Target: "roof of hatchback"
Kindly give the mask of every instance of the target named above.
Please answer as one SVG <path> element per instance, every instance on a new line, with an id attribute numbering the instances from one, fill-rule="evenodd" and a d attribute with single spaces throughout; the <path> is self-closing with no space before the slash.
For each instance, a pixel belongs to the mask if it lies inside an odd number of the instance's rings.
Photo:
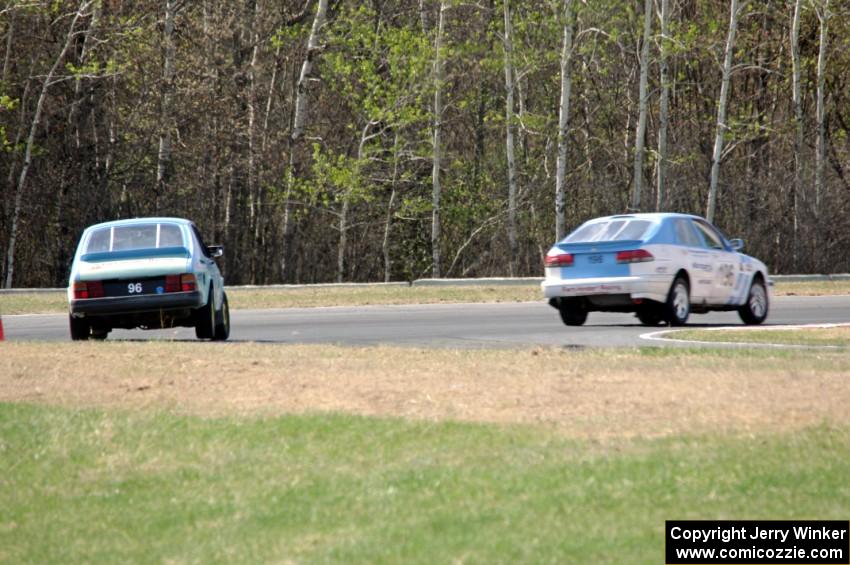
<path id="1" fill-rule="evenodd" d="M 636 213 L 618 214 L 593 218 L 593 220 L 614 219 L 624 219 L 628 218 L 643 219 L 655 221 L 667 218 L 673 218 L 677 217 L 684 218 L 692 218 L 703 219 L 699 216 L 690 214 L 667 212 L 660 212 L 658 213 Z"/>
<path id="2" fill-rule="evenodd" d="M 99 223 L 90 226 L 86 229 L 91 229 L 124 225 L 144 224 L 155 223 L 173 223 L 177 224 L 188 225 L 192 223 L 191 221 L 183 218 L 171 217 L 143 217 L 139 218 L 122 219 Z"/>

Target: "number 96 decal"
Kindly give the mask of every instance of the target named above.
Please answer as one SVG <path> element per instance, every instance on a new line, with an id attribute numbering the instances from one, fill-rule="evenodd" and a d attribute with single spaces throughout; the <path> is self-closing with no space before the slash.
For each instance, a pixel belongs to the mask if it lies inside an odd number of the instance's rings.
<path id="1" fill-rule="evenodd" d="M 128 293 L 131 294 L 135 294 L 142 293 L 143 289 L 142 283 L 138 282 L 139 283 L 129 283 L 128 286 Z"/>

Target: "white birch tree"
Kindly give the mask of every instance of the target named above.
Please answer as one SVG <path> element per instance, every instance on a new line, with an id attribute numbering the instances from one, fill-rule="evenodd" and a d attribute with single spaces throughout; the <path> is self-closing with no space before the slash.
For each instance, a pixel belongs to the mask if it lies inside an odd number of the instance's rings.
<path id="1" fill-rule="evenodd" d="M 435 41 L 434 62 L 434 107 L 432 170 L 432 231 L 431 235 L 432 253 L 432 278 L 441 278 L 441 248 L 440 244 L 441 236 L 441 184 L 440 180 L 441 158 L 441 142 L 443 103 L 442 99 L 444 83 L 443 38 L 446 12 L 448 8 L 448 0 L 441 0 Z"/>
<path id="2" fill-rule="evenodd" d="M 318 0 L 316 11 L 307 43 L 307 50 L 301 68 L 296 88 L 296 96 L 292 131 L 290 137 L 290 147 L 289 164 L 285 191 L 282 227 L 283 235 L 283 252 L 281 258 L 281 275 L 285 280 L 287 276 L 288 263 L 287 259 L 292 250 L 292 240 L 294 233 L 294 226 L 291 216 L 291 197 L 294 180 L 295 153 L 303 135 L 307 120 L 308 108 L 308 84 L 312 80 L 314 60 L 320 49 L 320 34 L 327 20 L 328 0 Z"/>
<path id="3" fill-rule="evenodd" d="M 645 0 L 644 15 L 643 42 L 641 50 L 640 61 L 639 95 L 638 106 L 638 122 L 636 130 L 634 162 L 633 187 L 633 192 L 631 204 L 631 209 L 638 212 L 641 208 L 641 197 L 643 174 L 643 163 L 644 159 L 647 115 L 648 101 L 648 84 L 649 50 L 652 12 L 653 4 L 652 0 Z"/>
<path id="4" fill-rule="evenodd" d="M 560 59 L 561 87 L 560 94 L 558 132 L 558 150 L 556 166 L 555 207 L 555 240 L 560 241 L 566 234 L 566 194 L 565 177 L 568 148 L 569 121 L 571 90 L 571 68 L 573 45 L 572 0 L 563 0 L 563 32 L 562 49 Z"/>
<path id="5" fill-rule="evenodd" d="M 77 24 L 80 19 L 86 17 L 94 0 L 90 0 L 82 3 L 73 15 L 61 49 L 44 79 L 30 126 L 24 150 L 24 157 L 21 170 L 16 187 L 6 258 L 5 288 L 11 288 L 14 281 L 15 257 L 17 239 L 24 194 L 28 172 L 32 162 L 36 134 L 41 121 L 45 101 L 49 89 L 56 81 L 54 77 L 59 66 L 64 59 L 76 35 Z"/>
<path id="6" fill-rule="evenodd" d="M 739 11 L 739 0 L 730 0 L 730 20 L 726 44 L 722 73 L 721 90 L 719 95 L 715 139 L 711 166 L 710 181 L 707 204 L 706 218 L 712 223 L 715 212 L 720 164 L 724 143 L 724 135 L 727 128 L 726 121 L 726 113 L 732 70 L 732 62 Z"/>
<path id="7" fill-rule="evenodd" d="M 816 121 L 817 132 L 815 174 L 815 195 L 814 210 L 815 218 L 819 218 L 822 198 L 824 188 L 823 183 L 824 170 L 826 161 L 826 138 L 825 115 L 825 77 L 828 36 L 828 24 L 830 16 L 829 0 L 823 0 L 822 9 L 817 10 L 820 25 L 819 36 L 819 49 L 817 65 Z"/>
<path id="8" fill-rule="evenodd" d="M 661 0 L 660 21 L 659 62 L 660 86 L 658 146 L 658 158 L 656 174 L 656 211 L 663 211 L 666 206 L 666 170 L 668 158 L 667 138 L 669 106 L 670 83 L 668 61 L 668 48 L 669 0 Z"/>
<path id="9" fill-rule="evenodd" d="M 174 34 L 177 0 L 166 0 L 163 31 L 163 68 L 160 109 L 160 128 L 157 163 L 156 190 L 157 197 L 166 192 L 168 183 L 172 175 L 172 143 L 171 134 L 173 126 L 173 104 L 175 84 L 175 47 Z"/>
<path id="10" fill-rule="evenodd" d="M 510 0 L 503 0 L 504 14 L 504 33 L 503 40 L 506 99 L 505 113 L 506 127 L 505 139 L 506 149 L 508 191 L 508 210 L 509 270 L 509 276 L 514 277 L 518 253 L 517 232 L 517 188 L 514 131 L 514 90 L 515 84 L 513 62 L 512 25 L 510 7 Z"/>
<path id="11" fill-rule="evenodd" d="M 802 8 L 802 0 L 795 0 L 792 21 L 790 43 L 790 47 L 792 62 L 792 102 L 794 118 L 794 173 L 791 199 L 792 203 L 792 224 L 793 230 L 792 253 L 792 264 L 796 273 L 799 243 L 798 241 L 800 206 L 803 195 L 803 154 L 804 134 L 801 83 L 801 67 L 799 42 L 800 24 Z"/>

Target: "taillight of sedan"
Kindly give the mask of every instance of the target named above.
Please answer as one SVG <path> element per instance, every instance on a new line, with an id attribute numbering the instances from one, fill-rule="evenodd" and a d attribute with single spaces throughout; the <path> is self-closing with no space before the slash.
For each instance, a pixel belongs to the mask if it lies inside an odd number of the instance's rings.
<path id="1" fill-rule="evenodd" d="M 621 251 L 616 254 L 616 261 L 619 263 L 636 263 L 653 261 L 654 257 L 650 252 L 644 249 L 637 249 L 635 250 Z"/>
<path id="2" fill-rule="evenodd" d="M 559 253 L 552 255 L 547 255 L 545 259 L 545 267 L 569 267 L 574 265 L 574 258 L 573 254 L 567 253 Z"/>

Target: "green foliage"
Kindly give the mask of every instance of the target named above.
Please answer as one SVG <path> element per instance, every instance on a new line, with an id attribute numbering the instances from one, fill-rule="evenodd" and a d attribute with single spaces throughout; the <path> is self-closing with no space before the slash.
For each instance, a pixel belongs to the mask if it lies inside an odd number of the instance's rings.
<path id="1" fill-rule="evenodd" d="M 314 194 L 318 197 L 319 203 L 326 207 L 345 198 L 352 200 L 368 200 L 372 197 L 366 189 L 363 180 L 363 167 L 365 162 L 348 156 L 344 154 L 335 153 L 331 150 L 324 149 L 318 144 L 314 144 L 313 149 L 312 179 L 306 183 L 307 188 L 312 185 Z"/>
<path id="2" fill-rule="evenodd" d="M 428 38 L 412 26 L 394 26 L 381 22 L 375 26 L 376 15 L 366 4 L 352 9 L 344 17 L 340 17 L 329 32 L 327 51 L 322 58 L 322 73 L 330 88 L 350 104 L 359 124 L 371 121 L 384 122 L 400 127 L 423 121 L 425 117 L 425 97 L 428 91 L 426 86 L 431 50 Z"/>

